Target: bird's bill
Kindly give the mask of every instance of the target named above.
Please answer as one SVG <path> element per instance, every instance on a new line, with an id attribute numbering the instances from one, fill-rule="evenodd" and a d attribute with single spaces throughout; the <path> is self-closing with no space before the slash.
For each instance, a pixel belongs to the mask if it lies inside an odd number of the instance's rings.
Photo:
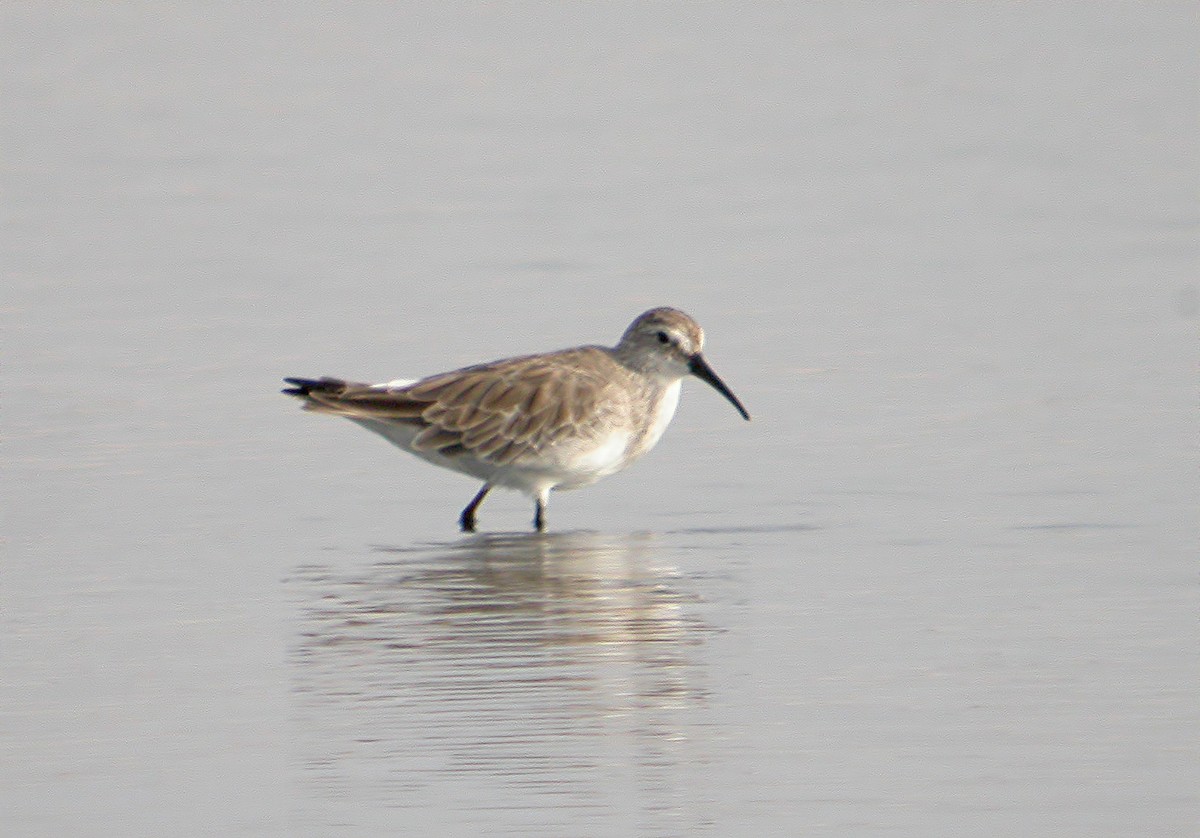
<path id="1" fill-rule="evenodd" d="M 750 420 L 750 415 L 740 401 L 711 368 L 701 354 L 697 353 L 690 358 L 688 366 L 692 374 L 709 384 L 729 401 L 738 411 L 745 420 Z"/>

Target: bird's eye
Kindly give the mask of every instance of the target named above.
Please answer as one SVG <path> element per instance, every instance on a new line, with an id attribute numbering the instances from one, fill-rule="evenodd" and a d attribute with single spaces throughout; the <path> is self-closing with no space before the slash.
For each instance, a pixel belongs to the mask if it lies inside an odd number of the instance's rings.
<path id="1" fill-rule="evenodd" d="M 670 338 L 668 334 L 664 331 L 657 331 L 657 337 L 658 341 L 662 344 L 666 344 L 670 343 Z"/>

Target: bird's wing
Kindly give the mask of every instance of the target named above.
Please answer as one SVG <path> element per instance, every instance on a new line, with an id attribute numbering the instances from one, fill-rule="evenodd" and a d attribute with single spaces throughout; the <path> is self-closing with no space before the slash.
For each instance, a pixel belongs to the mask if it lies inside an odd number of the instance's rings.
<path id="1" fill-rule="evenodd" d="M 447 456 L 469 452 L 472 456 L 497 464 L 507 464 L 539 452 L 568 437 L 591 436 L 603 423 L 605 410 L 611 409 L 607 400 L 609 384 L 602 362 L 608 357 L 587 359 L 594 363 L 579 363 L 578 353 L 600 351 L 587 349 L 504 360 L 432 376 L 404 386 L 359 384 L 332 379 L 288 379 L 296 388 L 289 393 L 307 398 L 309 408 L 352 418 L 411 424 L 420 429 L 413 441 L 414 448 L 442 453 Z"/>

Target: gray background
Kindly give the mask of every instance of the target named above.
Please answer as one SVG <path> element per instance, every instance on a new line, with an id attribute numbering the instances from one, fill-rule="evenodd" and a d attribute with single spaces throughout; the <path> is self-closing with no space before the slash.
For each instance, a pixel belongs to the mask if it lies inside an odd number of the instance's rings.
<path id="1" fill-rule="evenodd" d="M 2 560 L 0 572 L 0 830 L 7 835 L 1197 835 L 1197 333 L 1198 17 L 1196 4 L 305 4 L 5 4 L 0 14 L 3 71 Z M 756 416 L 750 425 L 695 381 L 659 448 L 630 471 L 552 502 L 548 537 L 529 537 L 527 500 L 499 493 L 481 509 L 482 535 L 460 538 L 453 521 L 476 485 L 418 462 L 347 423 L 301 413 L 277 391 L 280 376 L 333 374 L 368 380 L 420 375 L 490 358 L 615 338 L 641 309 L 678 305 L 707 326 L 709 359 Z"/>

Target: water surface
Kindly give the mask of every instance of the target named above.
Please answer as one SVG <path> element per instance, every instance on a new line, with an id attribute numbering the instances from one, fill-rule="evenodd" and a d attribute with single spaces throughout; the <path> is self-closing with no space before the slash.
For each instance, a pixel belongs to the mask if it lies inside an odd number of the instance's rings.
<path id="1" fill-rule="evenodd" d="M 1189 835 L 1197 824 L 1197 412 L 1197 12 L 1192 4 L 1041 6 L 576 5 L 214 9 L 167 3 L 149 7 L 8 5 L 2 13 L 4 176 L 0 623 L 0 831 L 7 835 L 573 835 Z M 686 384 L 678 416 L 657 449 L 630 471 L 551 501 L 547 535 L 528 533 L 529 501 L 497 492 L 481 510 L 479 535 L 459 535 L 455 516 L 478 486 L 403 455 L 350 423 L 302 413 L 277 390 L 285 374 L 384 380 L 584 342 L 613 343 L 636 313 L 656 304 L 683 307 L 707 327 L 706 355 L 756 418 L 749 425 L 704 384 Z"/>

